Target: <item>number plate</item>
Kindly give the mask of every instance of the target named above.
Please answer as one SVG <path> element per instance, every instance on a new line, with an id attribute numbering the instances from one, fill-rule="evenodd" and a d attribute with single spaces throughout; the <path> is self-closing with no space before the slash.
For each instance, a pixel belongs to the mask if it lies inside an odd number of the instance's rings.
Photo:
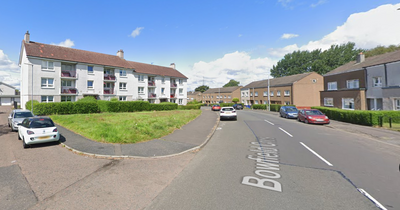
<path id="1" fill-rule="evenodd" d="M 38 137 L 39 140 L 48 139 L 50 137 L 48 136 L 44 136 L 42 137 Z"/>
<path id="2" fill-rule="evenodd" d="M 226 112 L 226 114 L 231 114 L 231 112 Z"/>
<path id="3" fill-rule="evenodd" d="M 318 122 L 325 121 L 322 119 L 316 119 L 316 121 L 320 121 Z"/>

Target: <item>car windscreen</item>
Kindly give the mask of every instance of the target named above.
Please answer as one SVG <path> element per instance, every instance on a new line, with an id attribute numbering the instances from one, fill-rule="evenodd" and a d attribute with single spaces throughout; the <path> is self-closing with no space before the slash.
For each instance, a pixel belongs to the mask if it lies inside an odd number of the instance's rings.
<path id="1" fill-rule="evenodd" d="M 235 109 L 231 108 L 224 108 L 221 110 L 226 111 L 233 111 Z"/>
<path id="2" fill-rule="evenodd" d="M 38 120 L 35 120 L 31 122 L 30 127 L 31 128 L 41 128 L 54 127 L 54 124 L 51 120 L 47 119 L 42 119 Z"/>
<path id="3" fill-rule="evenodd" d="M 318 110 L 310 110 L 305 112 L 307 113 L 305 114 L 310 115 L 324 115 Z"/>
<path id="4" fill-rule="evenodd" d="M 33 117 L 32 113 L 30 112 L 17 112 L 14 114 L 14 118 L 22 118 Z"/>
<path id="5" fill-rule="evenodd" d="M 295 112 L 299 111 L 295 108 L 287 108 L 287 110 L 285 111 L 290 112 Z"/>

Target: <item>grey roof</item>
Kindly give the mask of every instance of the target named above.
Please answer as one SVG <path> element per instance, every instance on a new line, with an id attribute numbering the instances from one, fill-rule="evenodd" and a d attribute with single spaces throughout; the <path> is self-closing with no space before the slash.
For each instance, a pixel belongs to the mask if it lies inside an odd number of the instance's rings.
<path id="1" fill-rule="evenodd" d="M 360 63 L 356 63 L 356 61 L 352 61 L 341 66 L 331 71 L 324 75 L 322 76 L 327 76 L 346 72 L 358 70 L 362 69 L 366 67 L 374 66 L 382 64 L 395 62 L 400 61 L 400 50 L 383 54 L 365 58 L 365 61 Z"/>
<path id="2" fill-rule="evenodd" d="M 11 88 L 16 89 L 16 88 L 10 85 L 3 82 L 0 82 L 0 84 L 2 84 Z"/>
<path id="3" fill-rule="evenodd" d="M 270 87 L 289 86 L 298 81 L 316 72 L 309 72 L 307 73 L 299 74 L 287 76 L 283 77 L 275 78 L 270 79 Z M 263 88 L 268 87 L 268 79 L 265 80 L 255 81 L 243 87 L 243 89 L 250 88 Z"/>
<path id="4" fill-rule="evenodd" d="M 220 93 L 231 93 L 238 89 L 242 87 L 243 86 L 234 86 L 232 87 L 227 87 L 215 88 L 211 88 L 204 92 L 203 94 Z"/>

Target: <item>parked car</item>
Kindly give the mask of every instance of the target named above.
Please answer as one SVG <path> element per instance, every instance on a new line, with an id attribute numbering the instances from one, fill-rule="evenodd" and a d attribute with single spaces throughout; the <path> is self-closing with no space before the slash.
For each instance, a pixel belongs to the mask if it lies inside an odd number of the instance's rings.
<path id="1" fill-rule="evenodd" d="M 227 119 L 232 119 L 237 120 L 237 115 L 236 110 L 232 107 L 222 107 L 220 113 L 220 120 Z"/>
<path id="2" fill-rule="evenodd" d="M 280 109 L 280 116 L 283 117 L 288 118 L 286 119 L 291 118 L 297 118 L 298 116 L 298 109 L 296 107 L 290 106 L 282 106 Z"/>
<path id="3" fill-rule="evenodd" d="M 212 107 L 212 111 L 220 111 L 221 109 L 220 105 L 213 105 Z"/>
<path id="4" fill-rule="evenodd" d="M 59 141 L 60 137 L 58 130 L 53 121 L 48 117 L 30 117 L 24 119 L 20 125 L 18 131 L 18 139 L 21 140 L 22 138 L 23 147 L 26 148 L 30 146 L 28 145 L 34 144 L 45 143 L 50 142 Z"/>
<path id="5" fill-rule="evenodd" d="M 234 104 L 233 107 L 235 110 L 243 110 L 243 105 L 241 104 Z"/>
<path id="6" fill-rule="evenodd" d="M 329 118 L 323 113 L 320 111 L 316 109 L 303 109 L 298 112 L 298 121 L 301 121 L 306 123 L 321 124 L 329 124 L 330 122 Z"/>
<path id="7" fill-rule="evenodd" d="M 32 117 L 34 116 L 30 110 L 28 110 L 14 109 L 10 114 L 8 117 L 8 126 L 11 127 L 11 131 L 15 131 L 18 130 L 18 124 L 22 123 L 23 120 L 28 117 Z"/>

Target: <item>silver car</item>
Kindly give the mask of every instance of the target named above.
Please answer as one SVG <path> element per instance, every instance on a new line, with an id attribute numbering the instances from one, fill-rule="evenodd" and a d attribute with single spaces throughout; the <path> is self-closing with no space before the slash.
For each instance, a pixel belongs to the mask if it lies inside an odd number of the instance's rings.
<path id="1" fill-rule="evenodd" d="M 11 127 L 11 130 L 14 131 L 18 130 L 19 125 L 17 124 L 21 124 L 24 119 L 29 117 L 33 117 L 34 116 L 30 110 L 26 110 L 16 109 L 12 111 L 8 118 L 8 126 Z"/>

